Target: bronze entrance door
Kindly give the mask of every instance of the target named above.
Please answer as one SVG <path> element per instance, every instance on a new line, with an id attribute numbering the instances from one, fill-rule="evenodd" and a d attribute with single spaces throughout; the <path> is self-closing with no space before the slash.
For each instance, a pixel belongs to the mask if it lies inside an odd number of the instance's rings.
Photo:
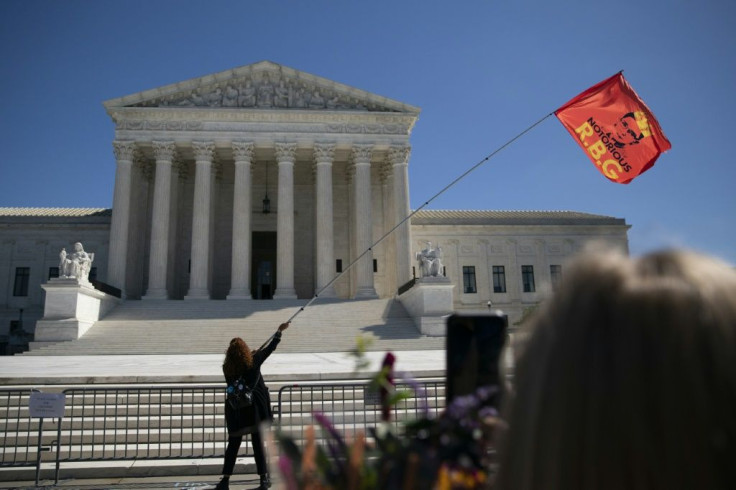
<path id="1" fill-rule="evenodd" d="M 253 299 L 272 299 L 276 286 L 276 232 L 252 232 L 252 238 L 251 291 Z"/>

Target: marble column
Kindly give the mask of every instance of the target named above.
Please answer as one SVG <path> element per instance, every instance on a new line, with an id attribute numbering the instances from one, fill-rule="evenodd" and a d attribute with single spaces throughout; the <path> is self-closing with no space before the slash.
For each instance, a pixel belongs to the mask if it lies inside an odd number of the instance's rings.
<path id="1" fill-rule="evenodd" d="M 208 285 L 210 261 L 210 248 L 212 175 L 212 170 L 214 155 L 214 142 L 193 142 L 193 148 L 195 155 L 195 176 L 193 214 L 192 233 L 190 286 L 188 293 L 184 299 L 209 299 L 209 290 Z"/>
<path id="2" fill-rule="evenodd" d="M 380 174 L 382 187 L 382 212 L 383 234 L 389 233 L 395 225 L 394 221 L 396 214 L 393 193 L 393 179 L 392 181 L 393 169 L 390 161 L 387 157 L 382 165 Z M 395 262 L 396 253 L 395 240 L 392 232 L 382 244 L 384 248 L 384 255 L 386 262 L 384 273 L 385 280 L 384 293 L 392 296 L 398 289 L 396 277 Z"/>
<path id="3" fill-rule="evenodd" d="M 296 143 L 276 143 L 276 155 L 278 166 L 277 224 L 277 287 L 274 294 L 274 298 L 296 298 L 296 292 L 294 286 L 294 172 L 295 156 L 297 147 Z"/>
<path id="4" fill-rule="evenodd" d="M 373 243 L 372 222 L 371 177 L 371 167 L 372 145 L 354 145 L 352 155 L 355 173 L 353 178 L 355 202 L 354 232 L 357 257 L 367 251 L 354 266 L 356 270 L 356 298 L 376 298 L 377 294 L 374 287 L 373 268 L 373 253 L 369 249 Z"/>
<path id="5" fill-rule="evenodd" d="M 254 153 L 254 142 L 232 142 L 235 168 L 234 185 L 233 214 L 232 258 L 231 281 L 231 289 L 226 299 L 251 299 L 250 282 L 251 248 L 251 169 Z"/>
<path id="6" fill-rule="evenodd" d="M 315 144 L 314 153 L 316 171 L 315 188 L 315 202 L 316 211 L 315 216 L 316 242 L 316 284 L 315 294 L 319 293 L 319 297 L 335 297 L 336 293 L 333 284 L 320 292 L 335 276 L 333 208 L 332 165 L 334 158 L 335 144 Z"/>
<path id="7" fill-rule="evenodd" d="M 169 250 L 169 235 L 170 219 L 172 163 L 175 151 L 175 145 L 173 141 L 152 141 L 155 159 L 155 175 L 150 246 L 149 270 L 148 279 L 148 288 L 143 299 L 167 299 L 168 295 L 166 282 L 167 277 Z"/>
<path id="8" fill-rule="evenodd" d="M 410 152 L 410 146 L 392 146 L 389 150 L 389 156 L 393 169 L 393 194 L 395 210 L 395 224 L 401 223 L 410 213 L 408 181 L 408 160 Z M 411 253 L 410 249 L 411 241 L 409 219 L 395 230 L 396 268 L 397 287 L 401 287 L 411 279 L 411 263 L 410 259 Z"/>
<path id="9" fill-rule="evenodd" d="M 113 148 L 117 163 L 113 201 L 113 211 L 111 223 L 108 268 L 107 280 L 110 285 L 120 289 L 123 297 L 125 297 L 127 264 L 128 239 L 130 219 L 132 166 L 136 144 L 131 141 L 113 141 Z"/>

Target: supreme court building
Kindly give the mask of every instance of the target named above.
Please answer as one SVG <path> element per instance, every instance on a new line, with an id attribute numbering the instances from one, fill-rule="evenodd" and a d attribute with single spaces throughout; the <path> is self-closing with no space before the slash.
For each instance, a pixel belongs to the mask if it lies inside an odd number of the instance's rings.
<path id="1" fill-rule="evenodd" d="M 453 282 L 453 303 L 458 310 L 483 308 L 489 300 L 517 319 L 525 308 L 540 301 L 559 277 L 563 261 L 594 241 L 627 251 L 627 225 L 624 219 L 576 212 L 452 211 L 421 211 L 399 226 L 410 213 L 408 169 L 411 158 L 410 134 L 421 109 L 277 64 L 266 61 L 106 101 L 104 106 L 115 124 L 113 147 L 116 169 L 112 210 L 0 208 L 0 335 L 11 330 L 20 308 L 26 308 L 27 332 L 42 314 L 43 292 L 39 286 L 52 276 L 60 249 L 78 241 L 95 254 L 95 278 L 121 290 L 125 300 L 249 300 L 324 297 L 351 299 L 396 297 L 398 289 L 419 274 L 417 254 L 431 246 L 441 252 L 442 274 Z M 354 266 L 336 282 L 332 279 L 360 256 Z M 386 238 L 370 250 L 371 244 L 388 233 Z"/>

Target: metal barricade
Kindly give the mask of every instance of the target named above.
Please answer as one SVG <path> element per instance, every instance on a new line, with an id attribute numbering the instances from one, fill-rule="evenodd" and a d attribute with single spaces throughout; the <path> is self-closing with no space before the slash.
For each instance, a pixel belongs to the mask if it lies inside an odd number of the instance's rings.
<path id="1" fill-rule="evenodd" d="M 0 389 L 1 466 L 37 466 L 37 474 L 41 463 L 55 463 L 55 478 L 58 483 L 61 463 L 88 461 L 223 458 L 228 436 L 224 421 L 224 390 L 221 384 L 203 385 L 158 385 L 70 388 L 63 391 L 65 398 L 64 417 L 48 425 L 48 430 L 41 431 L 40 419 L 30 417 L 29 409 L 30 389 Z M 380 420 L 381 405 L 378 393 L 370 390 L 368 383 L 316 383 L 285 385 L 278 393 L 276 412 L 279 429 L 301 442 L 306 427 L 316 424 L 312 414 L 316 411 L 324 413 L 341 433 L 348 437 L 377 425 Z M 422 381 L 417 383 L 397 383 L 397 390 L 410 390 L 411 395 L 393 406 L 391 422 L 396 433 L 402 433 L 403 423 L 424 415 L 433 416 L 444 408 L 444 381 Z M 244 438 L 240 456 L 253 455 L 250 438 Z"/>
<path id="2" fill-rule="evenodd" d="M 36 466 L 39 442 L 38 435 L 40 419 L 31 418 L 28 405 L 32 389 L 10 389 L 0 389 L 0 440 L 3 444 L 0 448 L 0 467 L 19 466 Z"/>
<path id="3" fill-rule="evenodd" d="M 65 390 L 66 406 L 65 418 L 61 422 L 61 435 L 59 443 L 58 459 L 66 461 L 88 461 L 142 459 L 194 459 L 223 456 L 227 438 L 223 412 L 223 387 L 210 385 L 179 386 L 150 386 L 135 388 L 74 388 Z"/>
<path id="4" fill-rule="evenodd" d="M 381 419 L 381 406 L 378 392 L 371 390 L 368 383 L 352 383 L 316 384 L 295 384 L 282 387 L 278 392 L 277 420 L 280 431 L 298 442 L 303 440 L 306 427 L 317 424 L 312 416 L 314 412 L 324 413 L 342 436 L 352 438 L 360 431 L 368 435 L 368 429 L 377 426 Z M 445 385 L 444 381 L 422 381 L 415 383 L 396 383 L 396 390 L 409 390 L 409 397 L 400 401 L 392 407 L 390 423 L 395 434 L 402 434 L 405 422 L 415 420 L 423 416 L 434 417 L 444 409 L 445 401 L 444 391 Z"/>

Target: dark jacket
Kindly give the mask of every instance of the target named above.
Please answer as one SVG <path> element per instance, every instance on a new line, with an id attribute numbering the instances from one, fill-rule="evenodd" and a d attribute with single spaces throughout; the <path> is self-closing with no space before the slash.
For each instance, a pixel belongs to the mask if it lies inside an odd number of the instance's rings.
<path id="1" fill-rule="evenodd" d="M 265 421 L 270 422 L 273 418 L 270 402 L 270 395 L 262 376 L 260 370 L 262 364 L 276 348 L 281 339 L 281 332 L 277 332 L 270 342 L 265 347 L 253 352 L 253 366 L 245 370 L 236 377 L 225 375 L 226 383 L 231 384 L 242 374 L 248 387 L 255 384 L 254 395 L 254 405 L 244 408 L 234 409 L 225 400 L 225 415 L 229 436 L 236 436 L 255 432 L 260 424 Z"/>

